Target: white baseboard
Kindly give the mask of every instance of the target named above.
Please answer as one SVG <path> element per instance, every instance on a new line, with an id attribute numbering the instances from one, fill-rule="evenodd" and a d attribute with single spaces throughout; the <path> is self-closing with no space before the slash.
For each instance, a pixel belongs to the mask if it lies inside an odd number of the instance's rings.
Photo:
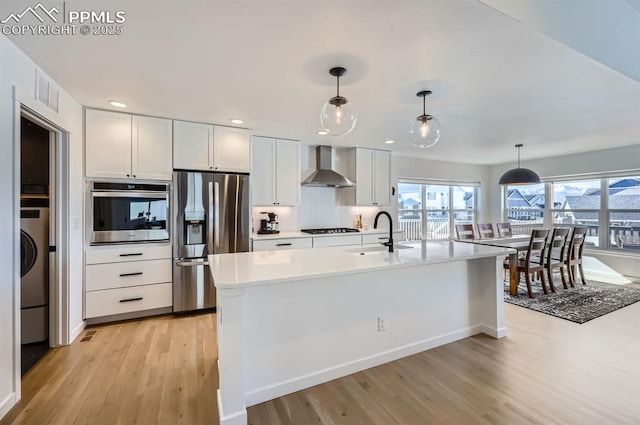
<path id="1" fill-rule="evenodd" d="M 506 336 L 506 327 L 499 330 L 493 329 L 485 325 L 477 325 L 471 327 L 413 343 L 352 361 L 285 381 L 251 391 L 245 394 L 245 400 L 246 406 L 251 406 L 335 379 L 421 352 L 481 333 L 486 333 L 499 339 L 499 334 L 504 333 Z"/>
<path id="2" fill-rule="evenodd" d="M 507 328 L 505 327 L 497 328 L 491 327 L 487 325 L 480 325 L 481 333 L 483 333 L 494 338 L 499 339 L 507 336 Z"/>
<path id="3" fill-rule="evenodd" d="M 246 408 L 239 412 L 237 412 L 231 415 L 225 416 L 222 406 L 223 405 L 222 400 L 220 389 L 217 389 L 217 401 L 219 421 L 220 425 L 247 425 L 247 413 Z"/>
<path id="4" fill-rule="evenodd" d="M 69 340 L 66 345 L 70 345 L 80 334 L 85 328 L 86 327 L 86 323 L 85 321 L 81 321 L 71 332 L 69 336 Z"/>
<path id="5" fill-rule="evenodd" d="M 6 395 L 5 399 L 0 402 L 0 419 L 2 419 L 11 409 L 17 403 L 16 394 L 14 391 L 7 396 Z"/>

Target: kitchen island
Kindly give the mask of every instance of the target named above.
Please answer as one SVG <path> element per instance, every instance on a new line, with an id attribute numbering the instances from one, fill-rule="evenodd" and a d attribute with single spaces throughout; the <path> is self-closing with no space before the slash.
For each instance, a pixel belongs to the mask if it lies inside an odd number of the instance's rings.
<path id="1" fill-rule="evenodd" d="M 218 411 L 221 425 L 247 425 L 246 407 L 356 372 L 480 333 L 500 338 L 506 335 L 503 319 L 502 261 L 512 250 L 498 247 L 443 241 L 408 243 L 389 254 L 385 247 L 321 248 L 210 255 L 209 263 L 217 291 L 218 366 L 219 370 Z"/>

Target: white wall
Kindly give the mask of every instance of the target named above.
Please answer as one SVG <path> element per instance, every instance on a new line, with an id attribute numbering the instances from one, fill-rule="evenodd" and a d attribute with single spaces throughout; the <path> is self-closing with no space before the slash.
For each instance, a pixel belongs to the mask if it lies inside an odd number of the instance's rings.
<path id="1" fill-rule="evenodd" d="M 19 291 L 19 274 L 16 269 L 18 259 L 14 259 L 14 242 L 18 240 L 16 229 L 19 193 L 15 193 L 16 182 L 14 176 L 19 164 L 14 163 L 14 102 L 11 87 L 16 86 L 18 98 L 27 106 L 70 133 L 70 197 L 69 201 L 70 223 L 81 224 L 83 187 L 82 178 L 82 106 L 61 88 L 60 93 L 60 111 L 58 115 L 34 99 L 36 69 L 46 76 L 32 61 L 4 36 L 0 37 L 0 197 L 0 217 L 0 256 L 3 260 L 0 269 L 0 349 L 0 418 L 4 415 L 15 402 L 19 394 L 14 373 L 19 371 L 20 358 L 14 358 L 15 343 L 20 340 L 15 334 L 14 308 L 20 309 L 19 305 L 14 306 L 15 291 Z M 75 229 L 70 226 L 70 267 L 68 271 L 70 280 L 70 331 L 80 332 L 82 328 L 82 226 L 78 225 Z"/>
<path id="2" fill-rule="evenodd" d="M 639 144 L 625 147 L 614 148 L 563 156 L 559 156 L 521 162 L 521 166 L 532 169 L 542 178 L 546 178 L 594 173 L 608 173 L 629 170 L 636 170 L 636 175 L 640 173 L 640 134 L 638 134 Z M 592 268 L 585 267 L 585 271 L 591 272 L 595 275 L 600 274 L 599 270 L 609 267 L 612 273 L 617 272 L 636 279 L 640 279 L 640 257 L 612 252 L 592 252 L 588 254 L 603 264 L 591 261 Z M 486 186 L 489 192 L 489 221 L 494 222 L 501 221 L 502 211 L 502 189 L 497 183 L 501 175 L 509 169 L 514 168 L 516 164 L 512 163 L 494 165 L 490 167 L 490 184 Z M 599 266 L 596 271 L 595 265 Z"/>

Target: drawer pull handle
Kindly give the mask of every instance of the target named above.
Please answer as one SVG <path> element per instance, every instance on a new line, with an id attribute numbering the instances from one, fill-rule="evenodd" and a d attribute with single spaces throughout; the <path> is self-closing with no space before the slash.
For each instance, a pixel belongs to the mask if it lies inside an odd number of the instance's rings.
<path id="1" fill-rule="evenodd" d="M 121 277 L 125 277 L 132 276 L 141 275 L 144 273 L 142 272 L 134 272 L 132 273 L 125 273 L 118 275 Z"/>
<path id="2" fill-rule="evenodd" d="M 280 243 L 276 244 L 276 246 L 290 246 L 293 244 L 291 243 Z"/>
<path id="3" fill-rule="evenodd" d="M 380 240 L 390 239 L 388 237 L 378 237 L 379 241 Z"/>
<path id="4" fill-rule="evenodd" d="M 132 298 L 120 300 L 119 302 L 121 303 L 130 302 L 139 301 L 143 300 L 143 297 L 135 297 L 137 298 Z"/>
<path id="5" fill-rule="evenodd" d="M 142 253 L 128 253 L 126 254 L 119 254 L 120 257 L 139 256 L 141 256 L 144 254 Z"/>
<path id="6" fill-rule="evenodd" d="M 191 261 L 193 262 L 187 261 L 179 261 L 175 263 L 175 265 L 181 267 L 192 267 L 203 266 L 207 266 L 210 264 L 206 261 Z"/>

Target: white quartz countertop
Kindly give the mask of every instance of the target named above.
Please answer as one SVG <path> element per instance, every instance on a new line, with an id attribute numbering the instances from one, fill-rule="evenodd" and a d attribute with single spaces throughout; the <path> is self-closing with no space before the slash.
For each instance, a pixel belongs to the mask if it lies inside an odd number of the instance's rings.
<path id="1" fill-rule="evenodd" d="M 324 234 L 311 234 L 298 231 L 287 231 L 276 234 L 253 234 L 252 236 L 253 240 L 266 240 L 283 239 L 294 238 L 317 237 L 327 237 L 351 235 L 383 234 L 389 234 L 389 229 L 369 229 L 367 230 L 361 230 L 358 232 L 336 233 Z M 394 230 L 394 233 L 400 231 L 402 230 Z"/>
<path id="2" fill-rule="evenodd" d="M 393 253 L 374 247 L 341 247 L 249 252 L 243 253 L 209 255 L 208 259 L 215 286 L 219 288 L 238 288 L 312 278 L 336 276 L 375 270 L 397 268 L 498 256 L 506 256 L 515 250 L 497 247 L 451 241 L 423 241 L 400 244 L 412 248 L 396 249 Z"/>

